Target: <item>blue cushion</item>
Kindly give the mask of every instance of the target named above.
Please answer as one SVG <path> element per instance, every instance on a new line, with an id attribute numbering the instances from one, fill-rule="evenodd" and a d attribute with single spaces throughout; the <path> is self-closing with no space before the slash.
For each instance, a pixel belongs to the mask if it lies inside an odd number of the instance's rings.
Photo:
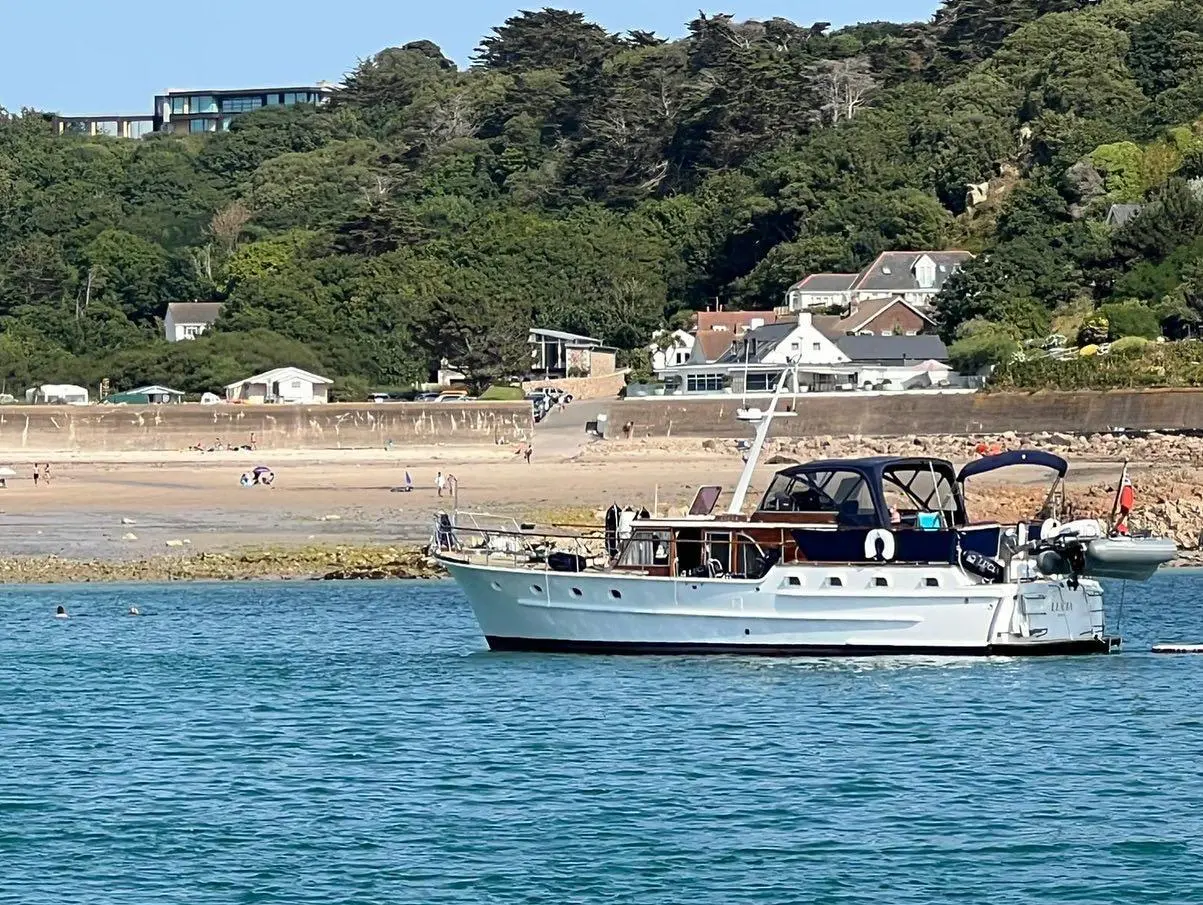
<path id="1" fill-rule="evenodd" d="M 941 527 L 941 518 L 938 513 L 926 512 L 917 513 L 916 522 L 918 528 L 922 530 L 939 530 Z"/>

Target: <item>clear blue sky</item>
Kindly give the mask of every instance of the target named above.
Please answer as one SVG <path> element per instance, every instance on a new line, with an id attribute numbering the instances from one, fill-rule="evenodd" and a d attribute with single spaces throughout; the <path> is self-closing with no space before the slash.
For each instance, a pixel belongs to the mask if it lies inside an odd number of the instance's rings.
<path id="1" fill-rule="evenodd" d="M 826 20 L 838 25 L 877 19 L 907 21 L 928 19 L 939 0 L 733 0 L 717 7 L 694 0 L 531 0 L 349 0 L 342 2 L 307 0 L 208 0 L 202 3 L 169 4 L 156 0 L 14 0 L 2 4 L 4 36 L 0 53 L 0 105 L 14 111 L 26 107 L 69 114 L 150 112 L 154 93 L 171 88 L 230 88 L 337 81 L 360 59 L 386 47 L 429 38 L 464 66 L 480 38 L 520 8 L 560 7 L 576 8 L 615 32 L 639 27 L 670 37 L 680 36 L 701 5 L 708 12 L 728 12 L 741 19 L 780 16 L 805 24 Z"/>

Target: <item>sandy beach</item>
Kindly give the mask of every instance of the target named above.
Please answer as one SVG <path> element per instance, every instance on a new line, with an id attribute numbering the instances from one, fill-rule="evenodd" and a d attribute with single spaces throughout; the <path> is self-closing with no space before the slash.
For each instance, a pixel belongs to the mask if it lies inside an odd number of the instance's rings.
<path id="1" fill-rule="evenodd" d="M 688 504 L 699 486 L 711 483 L 733 488 L 743 465 L 739 456 L 704 450 L 695 442 L 692 449 L 587 449 L 568 458 L 536 455 L 528 465 L 511 449 L 445 448 L 386 453 L 378 451 L 163 453 L 118 457 L 51 456 L 51 481 L 33 484 L 33 462 L 11 461 L 18 474 L 0 493 L 0 531 L 5 555 L 128 559 L 160 554 L 183 543 L 194 552 L 292 544 L 423 543 L 429 536 L 433 512 L 454 505 L 449 493 L 438 497 L 434 479 L 439 470 L 458 479 L 458 508 L 538 521 L 592 522 L 595 512 L 615 502 L 668 512 Z M 1074 481 L 1082 485 L 1115 478 L 1115 463 L 1075 463 Z M 262 461 L 276 471 L 274 486 L 240 487 L 239 476 Z M 780 464 L 759 467 L 751 496 L 760 494 Z M 412 492 L 400 493 L 407 470 L 415 483 Z M 1040 492 L 1036 473 L 1023 497 Z"/>
<path id="2" fill-rule="evenodd" d="M 0 492 L 0 556 L 107 560 L 140 560 L 155 557 L 253 549 L 349 545 L 421 545 L 429 539 L 434 512 L 454 507 L 542 523 L 597 523 L 597 513 L 615 502 L 671 513 L 688 504 L 701 484 L 734 488 L 744 463 L 735 441 L 675 440 L 593 440 L 584 434 L 584 424 L 597 410 L 585 402 L 553 415 L 535 430 L 533 460 L 527 465 L 516 445 L 412 446 L 348 450 L 167 451 L 25 454 L 0 460 L 18 472 Z M 1071 453 L 1070 494 L 1090 514 L 1105 515 L 1121 458 L 1130 458 L 1144 504 L 1201 496 L 1203 470 L 1184 472 L 1171 447 L 1161 441 L 1127 450 L 1082 446 Z M 931 454 L 962 462 L 974 456 L 973 438 L 872 439 L 848 437 L 791 445 L 785 440 L 767 449 L 749 495 L 757 499 L 783 461 L 884 453 Z M 1050 479 L 1047 471 L 1020 469 L 978 478 L 968 499 L 973 517 L 1008 520 L 1032 513 Z M 240 487 L 239 476 L 261 464 L 275 471 L 274 486 Z M 457 478 L 458 500 L 436 494 L 435 479 L 438 472 Z M 50 462 L 51 481 L 33 484 L 34 465 Z M 401 493 L 407 470 L 413 480 L 413 492 Z M 1009 438 L 1016 446 L 1029 440 Z"/>

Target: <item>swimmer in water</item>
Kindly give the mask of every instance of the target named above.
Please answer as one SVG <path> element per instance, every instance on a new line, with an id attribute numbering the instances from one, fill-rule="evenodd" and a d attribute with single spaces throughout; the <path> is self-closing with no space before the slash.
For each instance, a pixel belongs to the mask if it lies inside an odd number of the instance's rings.
<path id="1" fill-rule="evenodd" d="M 69 618 L 67 611 L 63 605 L 59 605 L 56 610 L 55 618 L 64 619 Z"/>

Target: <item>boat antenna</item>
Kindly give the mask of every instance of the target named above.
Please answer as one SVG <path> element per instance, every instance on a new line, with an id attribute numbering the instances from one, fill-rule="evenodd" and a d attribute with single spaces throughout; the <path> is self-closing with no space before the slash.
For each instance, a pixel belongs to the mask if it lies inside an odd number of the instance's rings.
<path id="1" fill-rule="evenodd" d="M 782 417 L 784 413 L 777 413 L 777 407 L 792 374 L 795 379 L 795 392 L 797 385 L 796 380 L 798 361 L 796 357 L 788 360 L 788 367 L 784 369 L 776 386 L 772 399 L 766 412 L 761 415 L 755 437 L 747 455 L 747 459 L 727 511 L 727 515 L 740 515 L 760 456 L 774 417 Z"/>

